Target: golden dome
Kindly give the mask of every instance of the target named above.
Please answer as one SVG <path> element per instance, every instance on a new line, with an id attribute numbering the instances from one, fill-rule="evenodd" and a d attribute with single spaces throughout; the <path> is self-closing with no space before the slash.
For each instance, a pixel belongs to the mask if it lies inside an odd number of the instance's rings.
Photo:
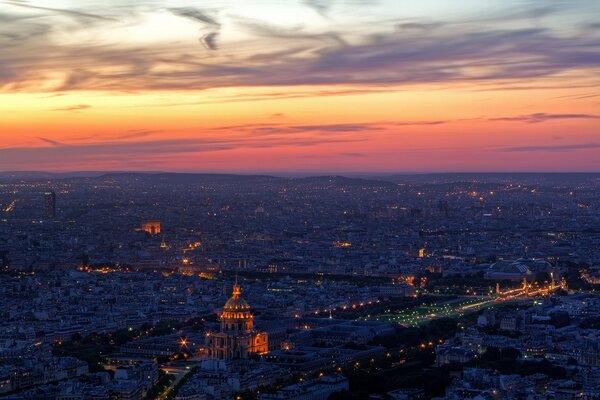
<path id="1" fill-rule="evenodd" d="M 224 306 L 224 310 L 232 310 L 249 309 L 250 307 L 248 303 L 241 296 L 241 287 L 236 283 L 233 288 L 233 293 L 231 298 L 226 302 Z"/>

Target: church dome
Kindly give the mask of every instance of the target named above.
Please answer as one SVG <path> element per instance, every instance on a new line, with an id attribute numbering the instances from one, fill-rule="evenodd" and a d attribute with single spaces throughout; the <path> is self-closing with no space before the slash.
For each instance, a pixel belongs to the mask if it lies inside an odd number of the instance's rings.
<path id="1" fill-rule="evenodd" d="M 226 302 L 224 306 L 224 310 L 234 310 L 249 309 L 250 307 L 246 300 L 241 297 L 241 290 L 240 286 L 236 283 L 233 288 L 233 294 L 231 298 Z"/>

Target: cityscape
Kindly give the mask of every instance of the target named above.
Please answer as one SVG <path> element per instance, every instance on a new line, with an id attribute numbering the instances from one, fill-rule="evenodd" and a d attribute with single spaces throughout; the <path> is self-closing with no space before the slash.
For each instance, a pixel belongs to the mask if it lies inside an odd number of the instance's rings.
<path id="1" fill-rule="evenodd" d="M 393 176 L 367 179 L 336 176 L 285 178 L 267 176 L 143 173 L 113 173 L 75 177 L 5 173 L 1 187 L 0 252 L 3 262 L 0 284 L 2 303 L 1 390 L 6 399 L 61 398 L 119 399 L 156 398 L 190 399 L 427 398 L 474 398 L 492 394 L 500 398 L 595 398 L 600 377 L 600 296 L 595 292 L 600 281 L 599 174 L 448 174 Z"/>
<path id="2" fill-rule="evenodd" d="M 0 400 L 600 400 L 600 1 L 478 0 L 0 0 Z"/>

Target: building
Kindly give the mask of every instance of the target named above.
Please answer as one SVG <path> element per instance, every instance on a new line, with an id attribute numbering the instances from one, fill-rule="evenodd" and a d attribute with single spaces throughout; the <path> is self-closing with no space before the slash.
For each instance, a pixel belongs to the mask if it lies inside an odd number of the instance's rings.
<path id="1" fill-rule="evenodd" d="M 349 383 L 347 378 L 339 374 L 330 374 L 304 382 L 281 388 L 275 393 L 270 393 L 260 394 L 258 397 L 259 400 L 327 400 L 331 394 L 349 390 Z"/>
<path id="2" fill-rule="evenodd" d="M 403 389 L 399 389 L 386 393 L 392 400 L 416 400 L 424 398 L 425 394 L 424 389 L 412 388 L 405 388 Z"/>
<path id="3" fill-rule="evenodd" d="M 388 284 L 379 286 L 379 292 L 382 297 L 387 298 L 397 298 L 404 297 L 413 296 L 415 292 L 415 289 L 413 285 L 405 284 Z"/>
<path id="4" fill-rule="evenodd" d="M 356 362 L 363 362 L 375 359 L 383 358 L 386 352 L 385 348 L 377 346 L 366 346 L 356 349 L 345 348 L 341 346 L 337 347 L 320 347 L 300 346 L 291 349 L 275 350 L 264 357 L 267 362 L 276 364 L 280 367 L 292 372 L 313 373 L 336 366 L 345 365 Z"/>
<path id="5" fill-rule="evenodd" d="M 153 220 L 151 221 L 145 221 L 142 225 L 142 230 L 153 236 L 160 234 L 161 230 L 161 222 L 157 220 Z"/>
<path id="6" fill-rule="evenodd" d="M 519 282 L 525 280 L 530 281 L 534 278 L 534 274 L 530 269 L 526 263 L 518 261 L 508 261 L 502 260 L 491 265 L 484 275 L 485 279 L 497 281 L 502 281 L 506 280 L 510 281 Z"/>
<path id="7" fill-rule="evenodd" d="M 56 215 L 56 194 L 53 192 L 45 192 L 44 195 L 44 209 L 45 217 L 48 219 L 54 219 Z"/>
<path id="8" fill-rule="evenodd" d="M 472 360 L 476 355 L 476 353 L 467 349 L 450 345 L 449 344 L 445 344 L 436 347 L 436 358 L 435 363 L 436 367 L 440 367 L 446 364 L 460 364 L 468 362 Z"/>
<path id="9" fill-rule="evenodd" d="M 220 332 L 216 333 L 207 333 L 206 341 L 207 353 L 208 358 L 213 359 L 227 360 L 248 358 L 252 353 L 263 354 L 268 353 L 268 336 L 266 332 L 257 332 L 254 328 L 254 323 L 249 304 L 241 297 L 241 287 L 236 283 L 234 284 L 232 297 L 227 301 L 220 315 Z"/>
<path id="10" fill-rule="evenodd" d="M 344 345 L 348 343 L 363 344 L 367 344 L 377 336 L 385 336 L 394 334 L 394 326 L 388 323 L 375 321 L 347 321 L 342 323 L 314 329 L 310 331 L 311 336 L 313 340 L 318 343 L 335 346 L 338 345 Z"/>

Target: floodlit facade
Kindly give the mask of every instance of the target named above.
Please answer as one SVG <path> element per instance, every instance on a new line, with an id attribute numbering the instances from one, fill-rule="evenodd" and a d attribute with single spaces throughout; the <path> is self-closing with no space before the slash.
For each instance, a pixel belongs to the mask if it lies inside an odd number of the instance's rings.
<path id="1" fill-rule="evenodd" d="M 233 292 L 232 296 L 226 303 L 220 315 L 220 332 L 216 333 L 207 333 L 206 341 L 208 358 L 226 360 L 248 358 L 252 353 L 264 354 L 268 352 L 268 336 L 266 332 L 259 332 L 255 331 L 253 323 L 253 317 L 250 311 L 250 306 L 241 296 L 241 287 L 236 283 L 233 288 Z"/>

